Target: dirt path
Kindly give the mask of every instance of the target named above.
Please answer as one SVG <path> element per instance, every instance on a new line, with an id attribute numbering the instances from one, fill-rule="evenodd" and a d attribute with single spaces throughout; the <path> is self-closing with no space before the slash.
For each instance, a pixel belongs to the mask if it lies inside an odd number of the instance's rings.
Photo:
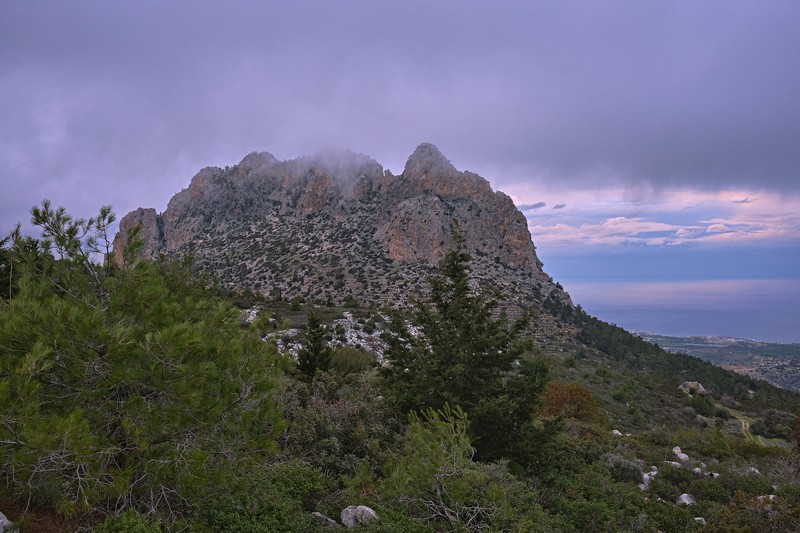
<path id="1" fill-rule="evenodd" d="M 730 413 L 739 420 L 741 424 L 741 429 L 744 436 L 747 440 L 752 440 L 758 442 L 758 439 L 755 438 L 750 431 L 750 421 L 742 415 L 734 412 Z"/>

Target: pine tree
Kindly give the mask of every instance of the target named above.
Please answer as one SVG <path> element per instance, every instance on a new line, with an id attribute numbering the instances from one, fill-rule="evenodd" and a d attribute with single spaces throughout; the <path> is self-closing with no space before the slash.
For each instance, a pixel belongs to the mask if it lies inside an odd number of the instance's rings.
<path id="1" fill-rule="evenodd" d="M 307 315 L 308 320 L 303 344 L 298 353 L 297 367 L 308 381 L 312 380 L 317 370 L 328 371 L 330 366 L 332 351 L 325 337 L 326 331 L 324 326 L 321 321 L 319 313 L 316 309 L 310 309 Z"/>
<path id="2" fill-rule="evenodd" d="M 180 263 L 131 262 L 124 268 L 95 261 L 105 257 L 110 210 L 103 209 L 99 217 L 85 221 L 73 219 L 61 209 L 53 210 L 47 202 L 33 211 L 33 222 L 42 228 L 43 238 L 33 246 L 16 231 L 10 251 L 13 257 L 16 292 L 12 300 L 0 303 L 0 475 L 20 499 L 32 498 L 67 513 L 103 508 L 118 511 L 130 506 L 176 518 L 226 476 L 261 463 L 276 446 L 274 432 L 281 432 L 282 422 L 272 393 L 280 371 L 278 356 L 255 333 L 240 326 L 238 311 L 218 300 Z"/>
<path id="3" fill-rule="evenodd" d="M 9 239 L 7 236 L 5 239 L 0 240 L 0 299 L 9 299 L 11 296 L 11 288 L 13 272 L 13 263 L 11 259 L 11 255 L 6 246 Z"/>
<path id="4" fill-rule="evenodd" d="M 544 433 L 533 424 L 533 414 L 547 378 L 547 368 L 543 361 L 532 356 L 530 343 L 522 339 L 523 320 L 513 324 L 497 312 L 498 302 L 484 293 L 472 290 L 469 281 L 469 256 L 459 245 L 445 256 L 439 267 L 439 275 L 430 280 L 430 302 L 417 302 L 413 321 L 421 333 L 416 336 L 412 334 L 401 317 L 395 316 L 385 337 L 388 347 L 386 355 L 389 363 L 383 370 L 384 384 L 388 394 L 401 410 L 442 409 L 445 405 L 458 406 L 468 413 L 470 421 L 470 438 L 477 450 L 477 457 L 484 460 L 511 458 L 522 464 L 530 465 L 536 462 L 536 450 L 526 444 L 544 441 Z"/>

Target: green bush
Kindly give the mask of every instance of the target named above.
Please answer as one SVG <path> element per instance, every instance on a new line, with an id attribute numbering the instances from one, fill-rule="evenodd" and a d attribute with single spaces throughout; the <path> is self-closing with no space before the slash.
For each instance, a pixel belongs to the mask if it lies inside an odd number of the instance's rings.
<path id="1" fill-rule="evenodd" d="M 746 473 L 737 475 L 730 472 L 729 474 L 718 478 L 729 493 L 732 495 L 738 491 L 745 497 L 751 497 L 770 494 L 772 493 L 772 484 L 766 476 L 759 474 L 751 473 Z"/>
<path id="2" fill-rule="evenodd" d="M 547 490 L 542 504 L 549 513 L 555 515 L 570 526 L 569 530 L 578 532 L 629 531 L 642 521 L 641 515 L 645 500 L 639 488 L 631 483 L 614 483 L 603 463 L 598 463 L 590 465 L 585 465 L 583 469 L 561 474 Z"/>
<path id="3" fill-rule="evenodd" d="M 122 532 L 129 533 L 161 533 L 162 530 L 159 524 L 155 519 L 143 516 L 133 509 L 129 510 L 117 516 L 108 517 L 104 522 L 94 528 L 94 533 L 118 533 Z"/>
<path id="4" fill-rule="evenodd" d="M 688 492 L 690 484 L 697 479 L 697 474 L 691 471 L 681 468 L 665 465 L 660 468 L 658 475 L 650 482 L 650 491 L 656 495 L 668 501 L 674 501 L 680 494 Z"/>
<path id="5" fill-rule="evenodd" d="M 642 482 L 642 473 L 638 464 L 616 453 L 611 453 L 606 456 L 606 464 L 614 480 L 620 482 L 634 482 L 638 484 Z"/>
<path id="6" fill-rule="evenodd" d="M 716 407 L 713 399 L 710 395 L 706 395 L 695 393 L 688 404 L 699 414 L 706 417 L 713 417 L 716 411 Z"/>
<path id="7" fill-rule="evenodd" d="M 644 510 L 648 518 L 648 524 L 654 524 L 655 530 L 673 533 L 681 533 L 694 531 L 699 529 L 698 523 L 694 521 L 694 515 L 692 511 L 686 507 L 682 506 L 678 506 L 668 502 L 655 500 L 648 500 L 645 504 Z"/>
<path id="8" fill-rule="evenodd" d="M 213 497 L 209 498 L 207 505 L 200 510 L 199 519 L 200 524 L 209 530 L 222 533 L 253 533 L 299 531 L 313 531 L 316 524 L 310 513 L 318 500 L 325 485 L 320 472 L 312 467 L 299 461 L 291 461 L 272 466 L 268 474 L 262 477 L 254 475 L 240 479 L 235 483 L 219 489 Z"/>
<path id="9" fill-rule="evenodd" d="M 729 503 L 732 499 L 733 494 L 728 490 L 718 478 L 703 477 L 690 483 L 687 491 L 694 496 L 699 501 L 711 501 L 725 504 Z"/>
<path id="10" fill-rule="evenodd" d="M 363 372 L 376 365 L 376 357 L 358 348 L 347 346 L 343 346 L 334 351 L 331 358 L 331 369 L 338 373 L 344 375 Z"/>
<path id="11" fill-rule="evenodd" d="M 540 510 L 532 500 L 524 496 L 533 496 L 509 474 L 504 463 L 485 465 L 472 461 L 474 451 L 467 435 L 467 417 L 458 407 L 451 409 L 446 405 L 441 411 L 430 409 L 422 413 L 422 417 L 412 414 L 404 448 L 393 469 L 383 485 L 382 494 L 411 517 L 425 522 L 436 530 L 490 529 L 503 530 L 510 528 L 520 517 Z"/>

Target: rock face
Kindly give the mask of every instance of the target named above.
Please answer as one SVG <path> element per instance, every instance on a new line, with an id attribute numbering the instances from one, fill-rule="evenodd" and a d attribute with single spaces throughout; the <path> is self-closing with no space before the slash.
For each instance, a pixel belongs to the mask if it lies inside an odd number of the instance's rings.
<path id="1" fill-rule="evenodd" d="M 281 162 L 269 153 L 251 153 L 233 168 L 204 168 L 192 179 L 188 188 L 176 194 L 161 215 L 153 209 L 137 209 L 122 218 L 114 249 L 119 262 L 129 229 L 141 225 L 140 237 L 144 240 L 143 256 L 191 254 L 224 285 L 233 289 L 249 289 L 266 296 L 287 299 L 298 297 L 339 303 L 351 297 L 372 305 L 401 304 L 424 286 L 424 280 L 453 245 L 454 230 L 463 236 L 465 249 L 473 256 L 472 273 L 475 283 L 494 286 L 523 306 L 549 297 L 570 304 L 569 298 L 542 270 L 524 216 L 505 193 L 493 191 L 488 182 L 477 174 L 458 171 L 434 146 L 422 143 L 409 158 L 402 174 L 395 176 L 371 158 L 350 152 L 333 152 Z"/>

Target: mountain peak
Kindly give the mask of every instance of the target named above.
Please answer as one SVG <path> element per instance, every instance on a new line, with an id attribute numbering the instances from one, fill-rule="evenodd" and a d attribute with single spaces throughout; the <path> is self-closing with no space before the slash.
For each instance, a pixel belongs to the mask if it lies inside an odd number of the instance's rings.
<path id="1" fill-rule="evenodd" d="M 428 174 L 452 175 L 457 173 L 457 169 L 452 164 L 438 149 L 436 146 L 430 143 L 422 143 L 416 148 L 407 161 L 403 173 L 404 176 L 411 178 L 421 178 Z"/>
<path id="2" fill-rule="evenodd" d="M 271 166 L 277 163 L 278 161 L 271 153 L 265 152 L 252 152 L 244 157 L 237 166 L 244 169 L 263 172 Z"/>
<path id="3" fill-rule="evenodd" d="M 207 168 L 194 177 L 189 187 L 174 195 L 164 212 L 158 215 L 154 209 L 137 210 L 122 218 L 115 250 L 122 249 L 128 229 L 141 225 L 140 236 L 145 242 L 143 256 L 193 254 L 199 267 L 210 271 L 229 289 L 254 291 L 266 296 L 342 302 L 352 296 L 371 305 L 402 304 L 423 288 L 426 279 L 451 246 L 456 227 L 464 240 L 464 249 L 473 256 L 472 266 L 476 281 L 515 296 L 508 303 L 520 308 L 550 296 L 569 304 L 569 298 L 541 269 L 524 215 L 519 211 L 508 196 L 492 190 L 488 182 L 476 174 L 458 171 L 432 143 L 417 146 L 400 178 L 384 171 L 380 164 L 368 156 L 348 151 L 327 151 L 282 162 L 265 152 L 248 154 L 236 167 Z"/>

